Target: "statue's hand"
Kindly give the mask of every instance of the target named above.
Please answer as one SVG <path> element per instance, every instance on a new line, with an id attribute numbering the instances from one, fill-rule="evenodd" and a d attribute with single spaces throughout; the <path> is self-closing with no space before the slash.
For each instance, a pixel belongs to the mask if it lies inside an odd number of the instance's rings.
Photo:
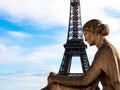
<path id="1" fill-rule="evenodd" d="M 54 72 L 50 72 L 49 76 L 48 77 L 48 84 L 54 83 L 55 81 L 55 79 L 54 79 L 56 75 Z"/>

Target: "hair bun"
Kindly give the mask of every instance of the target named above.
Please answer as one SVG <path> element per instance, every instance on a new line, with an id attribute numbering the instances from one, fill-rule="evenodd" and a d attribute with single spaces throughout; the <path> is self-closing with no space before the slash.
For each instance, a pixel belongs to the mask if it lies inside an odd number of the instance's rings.
<path id="1" fill-rule="evenodd" d="M 106 24 L 101 24 L 99 25 L 99 29 L 100 33 L 104 36 L 107 36 L 109 33 L 109 26 Z"/>

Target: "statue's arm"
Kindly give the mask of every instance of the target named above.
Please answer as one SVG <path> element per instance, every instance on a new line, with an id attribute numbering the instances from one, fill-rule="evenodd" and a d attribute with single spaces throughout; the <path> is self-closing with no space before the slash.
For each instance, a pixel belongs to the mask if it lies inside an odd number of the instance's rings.
<path id="1" fill-rule="evenodd" d="M 94 63 L 93 64 L 84 75 L 79 82 L 79 85 L 82 86 L 86 86 L 92 83 L 98 79 L 100 74 L 101 74 L 102 70 L 99 66 L 100 65 L 98 65 Z"/>
<path id="2" fill-rule="evenodd" d="M 90 68 L 85 74 L 85 75 L 81 77 L 80 76 L 76 77 L 72 76 L 67 77 L 69 76 L 54 75 L 50 75 L 48 79 L 48 83 L 52 83 L 56 82 L 65 86 L 86 86 L 90 84 L 96 80 L 99 76 L 101 72 L 101 69 L 97 66 L 99 65 L 93 64 Z"/>

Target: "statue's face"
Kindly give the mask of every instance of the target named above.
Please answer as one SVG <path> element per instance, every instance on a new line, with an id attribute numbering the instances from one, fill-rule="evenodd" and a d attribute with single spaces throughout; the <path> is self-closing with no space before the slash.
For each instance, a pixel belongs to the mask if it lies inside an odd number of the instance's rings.
<path id="1" fill-rule="evenodd" d="M 85 37 L 85 41 L 87 41 L 87 42 L 90 46 L 95 45 L 95 36 L 93 32 L 89 31 L 83 31 Z"/>

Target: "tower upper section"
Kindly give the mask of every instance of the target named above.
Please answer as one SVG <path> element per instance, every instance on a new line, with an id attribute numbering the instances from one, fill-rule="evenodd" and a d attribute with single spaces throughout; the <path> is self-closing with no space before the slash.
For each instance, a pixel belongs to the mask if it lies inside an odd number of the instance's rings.
<path id="1" fill-rule="evenodd" d="M 70 40 L 74 41 L 72 40 L 76 41 L 80 41 L 78 40 L 83 39 L 82 23 L 81 20 L 81 13 L 80 4 L 80 0 L 70 0 L 70 14 L 69 12 L 70 16 L 69 14 L 69 20 L 68 33 L 67 41 L 72 41 Z"/>

